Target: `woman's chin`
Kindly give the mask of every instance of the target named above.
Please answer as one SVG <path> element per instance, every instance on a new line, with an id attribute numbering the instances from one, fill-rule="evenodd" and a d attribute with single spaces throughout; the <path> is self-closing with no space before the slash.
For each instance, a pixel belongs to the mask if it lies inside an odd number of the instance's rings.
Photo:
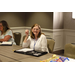
<path id="1" fill-rule="evenodd" d="M 37 35 L 39 34 L 34 33 L 34 35 L 38 36 Z"/>

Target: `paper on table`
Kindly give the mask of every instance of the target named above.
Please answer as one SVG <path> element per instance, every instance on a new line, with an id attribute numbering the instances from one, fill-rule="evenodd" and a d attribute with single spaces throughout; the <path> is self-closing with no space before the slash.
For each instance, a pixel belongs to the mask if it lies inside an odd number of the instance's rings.
<path id="1" fill-rule="evenodd" d="M 0 44 L 12 44 L 12 42 L 3 42 Z"/>
<path id="2" fill-rule="evenodd" d="M 33 49 L 28 48 L 24 48 L 16 51 L 24 51 L 22 52 L 32 51 Z"/>

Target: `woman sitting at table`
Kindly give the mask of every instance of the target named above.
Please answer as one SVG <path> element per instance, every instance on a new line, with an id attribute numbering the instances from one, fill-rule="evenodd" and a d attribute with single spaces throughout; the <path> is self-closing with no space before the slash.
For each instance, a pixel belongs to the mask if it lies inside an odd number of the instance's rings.
<path id="1" fill-rule="evenodd" d="M 49 53 L 47 46 L 47 41 L 46 37 L 42 32 L 41 34 L 41 29 L 40 25 L 36 24 L 35 24 L 31 27 L 30 36 L 27 35 L 29 35 L 29 31 L 27 30 L 25 30 L 26 37 L 25 38 L 22 45 L 23 47 L 27 47 L 30 46 L 30 48 L 37 51 L 38 50 L 44 51 L 45 53 L 45 51 Z"/>
<path id="2" fill-rule="evenodd" d="M 6 21 L 2 20 L 1 22 L 0 20 L 0 42 L 7 41 L 13 42 L 14 46 L 15 45 L 17 44 L 14 42 L 13 34 L 8 25 Z"/>

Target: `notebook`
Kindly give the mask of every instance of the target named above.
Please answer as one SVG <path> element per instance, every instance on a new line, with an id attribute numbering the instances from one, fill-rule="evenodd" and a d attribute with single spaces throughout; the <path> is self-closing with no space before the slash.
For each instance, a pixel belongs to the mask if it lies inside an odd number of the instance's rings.
<path id="1" fill-rule="evenodd" d="M 47 52 L 45 52 L 38 50 L 36 51 L 32 49 L 27 48 L 23 48 L 25 49 L 15 50 L 14 52 L 23 54 L 35 56 L 37 57 L 47 54 Z"/>
<path id="2" fill-rule="evenodd" d="M 12 46 L 12 42 L 0 42 L 0 46 Z"/>

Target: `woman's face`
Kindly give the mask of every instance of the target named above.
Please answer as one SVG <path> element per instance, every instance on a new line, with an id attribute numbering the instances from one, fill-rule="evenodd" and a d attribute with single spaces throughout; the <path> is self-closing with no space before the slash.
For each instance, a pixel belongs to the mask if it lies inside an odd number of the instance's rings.
<path id="1" fill-rule="evenodd" d="M 39 27 L 38 26 L 34 26 L 36 27 L 33 27 L 32 31 L 35 36 L 39 36 L 38 35 L 40 31 Z"/>
<path id="2" fill-rule="evenodd" d="M 1 22 L 0 25 L 0 31 L 3 31 L 3 26 Z"/>

